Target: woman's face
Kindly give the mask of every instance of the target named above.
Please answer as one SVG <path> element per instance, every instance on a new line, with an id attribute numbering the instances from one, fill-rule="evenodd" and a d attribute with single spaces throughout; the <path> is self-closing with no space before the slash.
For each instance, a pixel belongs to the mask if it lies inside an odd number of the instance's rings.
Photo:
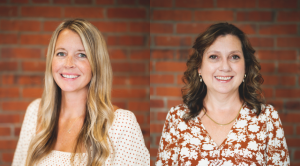
<path id="1" fill-rule="evenodd" d="M 238 88 L 240 84 L 241 84 L 245 74 L 245 64 L 243 52 L 241 43 L 238 37 L 229 34 L 224 36 L 220 36 L 215 40 L 211 46 L 210 46 L 204 51 L 202 63 L 201 67 L 199 67 L 198 71 L 202 76 L 203 80 L 207 87 L 208 92 L 215 92 L 224 94 L 228 94 L 238 92 Z"/>
<path id="2" fill-rule="evenodd" d="M 91 67 L 89 62 L 86 56 L 86 53 L 80 37 L 78 34 L 71 30 L 67 29 L 61 31 L 58 37 L 56 42 L 54 56 L 52 62 L 52 73 L 55 81 L 61 89 L 62 91 L 71 92 L 76 92 L 82 90 L 87 90 L 89 86 L 87 86 L 91 79 L 92 75 Z"/>

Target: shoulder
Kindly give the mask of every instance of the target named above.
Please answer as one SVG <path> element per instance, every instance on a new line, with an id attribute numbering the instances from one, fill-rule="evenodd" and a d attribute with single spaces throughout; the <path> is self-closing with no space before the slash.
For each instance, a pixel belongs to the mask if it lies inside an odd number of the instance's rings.
<path id="1" fill-rule="evenodd" d="M 184 104 L 180 104 L 171 108 L 168 114 L 171 115 L 176 115 L 179 117 L 177 118 L 182 118 L 184 114 L 188 113 L 189 111 L 188 107 L 186 107 L 188 106 Z"/>
<path id="2" fill-rule="evenodd" d="M 38 98 L 31 102 L 27 108 L 26 113 L 27 116 L 36 116 L 38 113 L 38 111 L 41 100 L 42 99 Z"/>
<path id="3" fill-rule="evenodd" d="M 112 128 L 116 128 L 114 127 L 121 128 L 129 128 L 127 127 L 132 128 L 134 126 L 138 125 L 135 115 L 131 111 L 122 109 L 117 109 L 114 113 L 115 116 L 114 119 L 112 126 Z"/>

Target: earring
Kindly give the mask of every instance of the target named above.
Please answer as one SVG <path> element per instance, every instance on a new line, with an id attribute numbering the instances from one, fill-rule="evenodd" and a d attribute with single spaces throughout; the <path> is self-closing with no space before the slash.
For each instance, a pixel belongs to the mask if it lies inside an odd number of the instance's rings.
<path id="1" fill-rule="evenodd" d="M 201 74 L 199 74 L 200 80 L 200 82 L 202 82 L 202 78 Z"/>
<path id="2" fill-rule="evenodd" d="M 246 74 L 245 73 L 244 77 L 245 79 L 246 78 Z M 244 83 L 244 78 L 243 80 Z"/>

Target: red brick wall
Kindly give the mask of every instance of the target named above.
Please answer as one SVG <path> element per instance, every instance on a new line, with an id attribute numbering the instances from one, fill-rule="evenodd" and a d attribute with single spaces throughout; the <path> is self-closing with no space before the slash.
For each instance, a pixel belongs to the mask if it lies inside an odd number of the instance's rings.
<path id="1" fill-rule="evenodd" d="M 146 143 L 148 148 L 150 148 L 150 127 L 149 123 L 150 119 L 149 106 L 149 0 L 0 0 L 0 166 L 10 165 L 13 157 L 25 111 L 29 103 L 35 99 L 41 97 L 44 82 L 43 81 L 45 66 L 45 60 L 46 50 L 52 33 L 61 21 L 68 19 L 77 18 L 83 18 L 90 21 L 102 32 L 108 44 L 110 55 L 114 73 L 113 90 L 113 103 L 122 108 L 128 109 L 134 112 L 142 129 Z"/>
<path id="2" fill-rule="evenodd" d="M 263 85 L 264 93 L 268 103 L 273 104 L 280 113 L 280 117 L 283 124 L 286 138 L 290 153 L 290 157 L 292 165 L 300 165 L 300 63 L 300 21 L 300 0 L 188 0 L 151 0 L 150 5 L 150 36 L 151 40 L 150 47 L 150 116 L 151 143 L 150 147 L 151 159 L 151 164 L 154 165 L 155 159 L 164 121 L 167 113 L 171 107 L 181 103 L 182 99 L 180 89 L 183 85 L 181 79 L 182 75 L 186 68 L 185 64 L 190 53 L 190 49 L 196 37 L 210 25 L 219 22 L 226 22 L 233 23 L 244 31 L 248 36 L 252 45 L 256 49 L 256 53 L 262 67 L 261 71 L 265 80 Z"/>

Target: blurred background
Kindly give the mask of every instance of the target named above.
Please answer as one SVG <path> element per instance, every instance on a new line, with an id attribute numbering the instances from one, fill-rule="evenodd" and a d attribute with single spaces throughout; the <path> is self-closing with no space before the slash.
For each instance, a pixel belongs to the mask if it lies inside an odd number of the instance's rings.
<path id="1" fill-rule="evenodd" d="M 210 25 L 215 23 L 224 22 L 232 23 L 245 32 L 249 38 L 252 45 L 256 51 L 256 55 L 262 67 L 261 72 L 265 81 L 263 85 L 264 94 L 266 101 L 274 106 L 279 111 L 285 134 L 290 154 L 291 165 L 300 165 L 300 62 L 300 0 L 151 0 L 150 3 L 150 98 L 150 121 L 151 143 L 150 147 L 151 161 L 151 165 L 154 165 L 160 138 L 164 122 L 168 111 L 172 107 L 182 103 L 181 92 L 180 90 L 183 86 L 181 79 L 186 68 L 186 62 L 191 53 L 190 49 L 196 37 Z"/>
<path id="2" fill-rule="evenodd" d="M 105 37 L 109 51 L 114 75 L 112 96 L 113 104 L 125 109 L 133 111 L 141 127 L 148 150 L 150 146 L 149 85 L 149 58 L 150 54 L 149 49 L 149 0 L 0 0 L 0 166 L 6 166 L 11 165 L 25 111 L 30 102 L 37 98 L 40 98 L 43 90 L 46 52 L 52 33 L 61 22 L 68 19 L 79 18 L 83 18 L 89 21 L 99 29 Z"/>

